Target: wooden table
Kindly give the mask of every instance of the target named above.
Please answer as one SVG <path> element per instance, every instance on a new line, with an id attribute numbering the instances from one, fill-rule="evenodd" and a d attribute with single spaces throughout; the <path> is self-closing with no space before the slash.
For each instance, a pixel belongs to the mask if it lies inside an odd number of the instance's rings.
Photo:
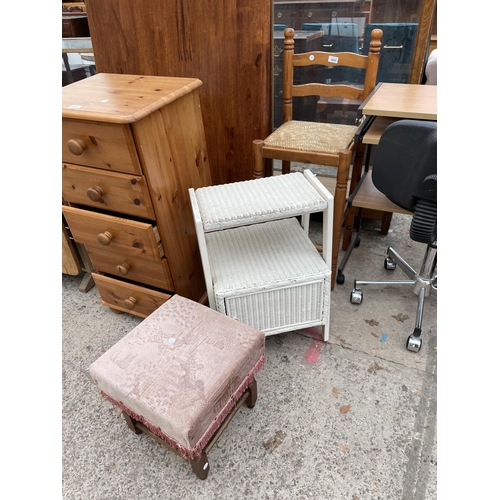
<path id="1" fill-rule="evenodd" d="M 358 116 L 366 116 L 365 122 L 358 132 L 360 140 L 365 144 L 377 145 L 383 132 L 388 125 L 399 119 L 437 120 L 437 86 L 431 85 L 380 83 L 360 106 L 358 110 Z"/>
<path id="2" fill-rule="evenodd" d="M 379 83 L 359 108 L 359 116 L 381 116 L 406 119 L 431 120 L 437 120 L 437 86 L 432 85 Z"/>
<path id="3" fill-rule="evenodd" d="M 437 120 L 437 86 L 431 85 L 384 83 L 379 83 L 359 108 L 358 117 L 365 117 L 363 124 L 358 129 L 356 140 L 368 145 L 365 158 L 365 170 L 368 170 L 371 147 L 378 144 L 382 134 L 389 124 L 400 119 Z M 353 210 L 350 210 L 346 217 L 342 245 L 342 250 L 347 250 L 351 240 L 354 215 Z M 382 218 L 382 234 L 387 234 L 392 216 L 392 212 L 387 212 Z M 350 187 L 351 195 L 361 176 L 361 172 L 353 172 Z"/>
<path id="4" fill-rule="evenodd" d="M 73 84 L 73 80 L 67 54 L 70 53 L 93 53 L 93 49 L 91 39 L 90 37 L 79 37 L 77 38 L 62 38 L 62 56 L 65 66 L 69 82 Z"/>
<path id="5" fill-rule="evenodd" d="M 429 85 L 385 83 L 379 83 L 358 109 L 358 118 L 365 116 L 365 120 L 358 130 L 356 140 L 371 145 L 377 145 L 383 132 L 388 125 L 399 119 L 437 120 L 437 86 Z"/>

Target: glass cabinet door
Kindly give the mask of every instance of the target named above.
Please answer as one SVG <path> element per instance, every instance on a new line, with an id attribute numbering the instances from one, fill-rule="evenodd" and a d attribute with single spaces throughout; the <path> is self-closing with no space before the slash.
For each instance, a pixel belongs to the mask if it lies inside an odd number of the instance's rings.
<path id="1" fill-rule="evenodd" d="M 363 54 L 368 53 L 371 31 L 376 28 L 382 29 L 383 35 L 377 82 L 409 83 L 416 46 L 421 7 L 426 0 L 350 0 L 332 1 L 300 0 L 274 0 L 273 10 L 274 32 L 273 38 L 274 110 L 273 126 L 277 128 L 282 122 L 282 76 L 284 29 L 290 27 L 294 29 L 295 52 L 299 53 L 317 50 L 329 52 L 353 52 Z M 332 123 L 355 123 L 359 102 L 344 100 L 333 100 L 319 97 L 314 102 L 294 103 L 294 119 L 309 121 L 324 121 Z M 355 85 L 363 83 L 364 71 L 350 68 L 327 68 L 319 75 L 313 75 L 325 83 L 335 83 L 344 82 Z M 310 82 L 311 70 L 299 72 L 294 76 L 302 83 Z M 437 38 L 435 16 L 434 14 L 433 27 L 434 38 Z M 426 46 L 424 56 L 429 51 Z"/>

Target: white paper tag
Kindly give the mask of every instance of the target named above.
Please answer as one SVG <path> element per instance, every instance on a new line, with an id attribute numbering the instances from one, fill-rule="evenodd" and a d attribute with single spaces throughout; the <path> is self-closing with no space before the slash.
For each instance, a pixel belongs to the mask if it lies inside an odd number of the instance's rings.
<path id="1" fill-rule="evenodd" d="M 334 56 L 329 56 L 328 58 L 328 62 L 336 64 L 337 62 L 338 64 L 338 57 Z"/>
<path id="2" fill-rule="evenodd" d="M 314 55 L 310 55 L 309 58 L 311 61 L 315 59 Z"/>

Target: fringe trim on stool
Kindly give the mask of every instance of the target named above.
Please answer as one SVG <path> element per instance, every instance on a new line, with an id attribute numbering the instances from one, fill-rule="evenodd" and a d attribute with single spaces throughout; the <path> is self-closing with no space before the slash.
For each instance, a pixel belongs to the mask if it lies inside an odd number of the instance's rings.
<path id="1" fill-rule="evenodd" d="M 144 424 L 150 431 L 163 440 L 170 446 L 179 452 L 184 459 L 193 459 L 199 457 L 213 435 L 224 421 L 250 384 L 255 378 L 255 376 L 265 364 L 266 358 L 264 353 L 249 373 L 242 382 L 221 411 L 214 419 L 208 428 L 193 449 L 186 448 L 177 441 L 164 433 L 161 429 L 127 406 L 101 391 L 102 396 L 116 406 L 129 415 L 131 418 Z"/>

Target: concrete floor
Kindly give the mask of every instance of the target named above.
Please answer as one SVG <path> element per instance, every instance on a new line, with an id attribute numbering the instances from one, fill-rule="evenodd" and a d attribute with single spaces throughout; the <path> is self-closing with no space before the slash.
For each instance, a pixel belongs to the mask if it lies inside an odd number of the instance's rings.
<path id="1" fill-rule="evenodd" d="M 355 249 L 345 270 L 345 285 L 336 285 L 332 293 L 330 342 L 316 341 L 316 330 L 271 336 L 266 339 L 267 363 L 258 375 L 258 399 L 254 409 L 242 407 L 209 454 L 210 472 L 206 481 L 199 480 L 183 460 L 144 435 L 137 436 L 128 429 L 120 412 L 102 397 L 87 375 L 89 365 L 141 321 L 133 316 L 116 314 L 102 305 L 96 287 L 84 294 L 78 290 L 82 277 L 62 276 L 62 370 L 63 395 L 62 416 L 62 494 L 66 500 L 236 499 L 429 500 L 437 498 L 436 406 L 437 320 L 437 300 L 432 296 L 426 301 L 423 324 L 423 346 L 419 354 L 406 351 L 405 343 L 414 326 L 417 298 L 409 289 L 392 286 L 365 288 L 363 304 L 357 306 L 349 303 L 353 279 L 383 278 L 386 274 L 383 263 L 387 247 L 392 245 L 418 270 L 425 249 L 408 238 L 410 216 L 394 215 L 389 234 L 383 237 L 377 230 L 377 222 L 367 221 L 361 235 L 361 246 Z M 402 270 L 395 269 L 393 279 L 405 279 Z"/>

